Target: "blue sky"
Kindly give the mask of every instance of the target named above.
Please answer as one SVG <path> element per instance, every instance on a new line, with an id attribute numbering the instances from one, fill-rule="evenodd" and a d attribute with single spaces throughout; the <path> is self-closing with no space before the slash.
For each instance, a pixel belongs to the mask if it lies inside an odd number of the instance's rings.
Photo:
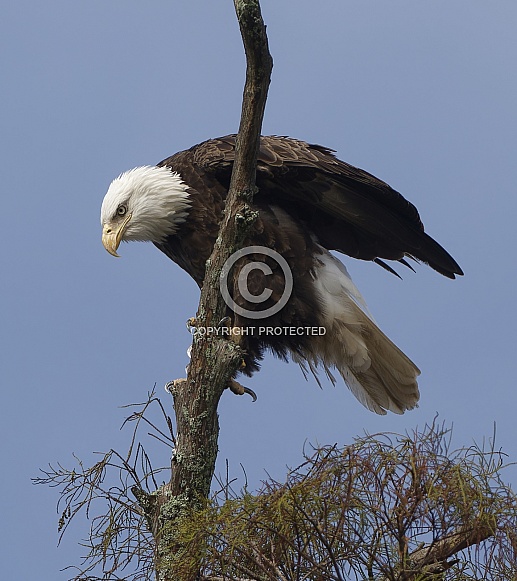
<path id="1" fill-rule="evenodd" d="M 201 140 L 237 131 L 244 74 L 244 59 L 232 2 L 22 1 L 5 4 L 0 25 L 2 205 L 0 334 L 3 411 L 1 430 L 3 476 L 1 480 L 3 575 L 5 579 L 67 579 L 59 570 L 83 553 L 71 536 L 57 549 L 56 491 L 32 486 L 29 479 L 50 462 L 73 466 L 72 452 L 87 462 L 96 461 L 91 452 L 124 447 L 130 434 L 119 430 L 125 412 L 119 406 L 143 400 L 155 383 L 165 403 L 170 400 L 161 388 L 167 380 L 183 376 L 190 336 L 183 323 L 197 311 L 198 291 L 190 278 L 149 244 L 123 245 L 118 261 L 107 254 L 100 243 L 99 207 L 109 182 L 125 169 L 158 161 Z M 365 432 L 410 430 L 431 421 L 436 414 L 453 428 L 457 446 L 490 437 L 496 422 L 498 444 L 516 461 L 515 413 L 517 398 L 515 382 L 516 200 L 517 79 L 515 74 L 517 7 L 514 1 L 455 0 L 370 2 L 262 0 L 275 65 L 263 132 L 294 136 L 331 147 L 345 160 L 381 177 L 418 206 L 428 232 L 452 253 L 467 275 L 453 282 L 422 266 L 401 281 L 372 264 L 343 259 L 381 327 L 422 368 L 420 408 L 402 416 L 379 417 L 363 409 L 344 386 L 318 388 L 314 381 L 305 382 L 298 368 L 267 358 L 262 371 L 246 384 L 260 396 L 256 403 L 225 393 L 221 403 L 220 472 L 228 458 L 231 474 L 242 479 L 242 463 L 252 489 L 268 474 L 282 479 L 286 465 L 297 465 L 307 444 L 346 443 Z M 509 469 L 506 478 L 517 485 L 517 471 Z"/>

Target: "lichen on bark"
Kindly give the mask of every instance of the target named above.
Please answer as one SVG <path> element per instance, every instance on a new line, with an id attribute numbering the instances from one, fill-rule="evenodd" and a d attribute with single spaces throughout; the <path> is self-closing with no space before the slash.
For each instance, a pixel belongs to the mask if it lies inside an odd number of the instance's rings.
<path id="1" fill-rule="evenodd" d="M 222 394 L 240 365 L 243 353 L 236 342 L 217 335 L 195 334 L 187 380 L 176 380 L 172 390 L 176 420 L 176 449 L 171 461 L 172 475 L 170 483 L 164 487 L 156 506 L 155 520 L 159 525 L 156 531 L 157 553 L 157 572 L 159 581 L 190 581 L 195 579 L 199 568 L 198 551 L 190 549 L 189 556 L 175 532 L 180 520 L 203 508 L 208 498 L 217 456 L 219 427 L 217 407 Z M 257 215 L 250 207 L 255 189 L 255 176 L 260 134 L 272 67 L 265 29 L 258 0 L 233 0 L 246 53 L 247 65 L 241 119 L 236 146 L 236 155 L 220 233 L 208 262 L 196 323 L 204 327 L 216 326 L 224 317 L 226 306 L 219 290 L 219 278 L 224 264 L 233 252 L 239 249 Z"/>

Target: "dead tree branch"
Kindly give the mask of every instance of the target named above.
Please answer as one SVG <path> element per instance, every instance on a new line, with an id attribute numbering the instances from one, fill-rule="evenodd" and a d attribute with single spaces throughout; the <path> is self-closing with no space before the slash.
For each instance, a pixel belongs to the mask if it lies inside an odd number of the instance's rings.
<path id="1" fill-rule="evenodd" d="M 475 526 L 465 527 L 457 532 L 448 535 L 440 539 L 434 543 L 423 547 L 415 551 L 409 556 L 409 560 L 412 566 L 412 571 L 405 574 L 403 578 L 408 581 L 416 579 L 422 579 L 423 573 L 430 578 L 435 575 L 443 573 L 448 569 L 458 563 L 458 559 L 448 560 L 452 557 L 464 550 L 472 546 L 478 545 L 494 535 L 497 524 L 495 517 L 478 522 Z"/>
<path id="2" fill-rule="evenodd" d="M 177 519 L 201 508 L 209 495 L 217 455 L 219 430 L 217 410 L 218 402 L 230 379 L 240 365 L 242 354 L 238 344 L 228 339 L 206 334 L 195 335 L 187 380 L 174 381 L 172 390 L 176 420 L 176 447 L 172 462 L 172 477 L 170 483 L 158 491 L 153 517 L 156 521 L 155 531 L 158 536 L 158 579 L 191 579 L 195 577 L 197 564 L 186 565 L 183 561 L 181 547 L 176 543 L 175 524 Z M 269 53 L 266 33 L 258 0 L 234 0 L 247 60 L 246 82 L 244 90 L 241 121 L 237 140 L 235 162 L 225 208 L 225 216 L 211 256 L 206 265 L 206 272 L 197 317 L 197 324 L 204 327 L 215 326 L 224 318 L 226 306 L 219 290 L 219 279 L 224 263 L 238 249 L 256 216 L 249 206 L 255 189 L 256 160 L 259 146 L 260 134 L 272 67 L 272 59 Z M 176 567 L 181 560 L 183 569 Z"/>

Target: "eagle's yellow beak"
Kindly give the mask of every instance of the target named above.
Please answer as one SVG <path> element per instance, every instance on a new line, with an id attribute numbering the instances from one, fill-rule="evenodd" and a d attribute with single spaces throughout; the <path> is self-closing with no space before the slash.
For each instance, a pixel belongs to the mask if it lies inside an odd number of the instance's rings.
<path id="1" fill-rule="evenodd" d="M 113 256 L 118 257 L 117 250 L 133 214 L 127 214 L 122 222 L 118 224 L 115 224 L 111 222 L 104 225 L 102 235 L 102 243 L 106 250 Z"/>

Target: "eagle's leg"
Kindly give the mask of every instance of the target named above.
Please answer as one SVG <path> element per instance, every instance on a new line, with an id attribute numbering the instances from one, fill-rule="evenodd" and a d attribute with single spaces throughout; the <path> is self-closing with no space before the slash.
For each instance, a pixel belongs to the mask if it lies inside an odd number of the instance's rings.
<path id="1" fill-rule="evenodd" d="M 232 320 L 230 316 L 226 316 L 220 320 L 216 327 L 219 328 L 225 328 L 226 332 L 223 334 L 228 337 L 237 344 L 240 344 L 241 338 L 241 334 L 240 329 L 232 326 Z M 186 326 L 189 332 L 193 334 L 192 329 L 196 329 L 199 325 L 199 320 L 195 317 L 190 317 L 186 322 Z"/>
<path id="2" fill-rule="evenodd" d="M 218 323 L 218 327 L 224 327 L 228 329 L 228 335 L 231 341 L 240 346 L 242 334 L 241 330 L 232 326 L 232 320 L 230 316 L 226 316 Z M 242 385 L 233 379 L 230 379 L 227 387 L 236 395 L 242 395 L 247 394 L 252 397 L 254 403 L 257 399 L 256 392 Z M 240 369 L 244 369 L 246 366 L 245 360 L 242 358 L 240 365 Z"/>
<path id="3" fill-rule="evenodd" d="M 227 387 L 236 395 L 242 395 L 247 394 L 251 396 L 254 403 L 257 399 L 257 396 L 255 392 L 247 387 L 243 386 L 234 379 L 230 379 Z"/>
<path id="4" fill-rule="evenodd" d="M 241 328 L 233 327 L 231 317 L 227 316 L 219 321 L 218 328 L 227 328 L 227 333 L 224 334 L 237 345 L 240 346 L 242 341 L 242 332 Z M 248 393 L 253 397 L 253 401 L 257 400 L 254 392 L 250 390 L 247 391 L 247 388 L 241 388 L 245 390 L 244 393 Z M 246 367 L 246 363 L 243 357 L 240 363 L 239 369 L 241 370 Z M 242 395 L 242 392 L 235 391 L 230 387 L 231 390 L 238 395 Z"/>
<path id="5" fill-rule="evenodd" d="M 168 393 L 172 395 L 173 395 L 177 383 L 186 381 L 186 378 L 179 378 L 181 379 L 176 379 L 166 383 L 164 387 L 164 390 Z"/>
<path id="6" fill-rule="evenodd" d="M 251 396 L 254 403 L 257 399 L 257 395 L 254 391 L 242 385 L 233 379 L 230 379 L 228 383 L 227 387 L 233 393 L 237 395 L 242 395 L 247 394 Z M 169 382 L 164 386 L 166 392 L 172 395 L 178 383 L 188 381 L 184 378 L 180 378 Z"/>
<path id="7" fill-rule="evenodd" d="M 230 316 L 226 316 L 218 323 L 217 328 L 226 328 L 225 336 L 229 337 L 229 339 L 238 345 L 240 345 L 242 339 L 242 333 L 241 329 L 237 327 L 233 327 L 232 320 Z M 241 368 L 245 367 L 244 361 L 242 361 Z"/>
<path id="8" fill-rule="evenodd" d="M 240 344 L 241 336 L 240 329 L 235 331 L 231 324 L 231 317 L 226 316 L 218 323 L 217 327 L 228 329 L 227 336 L 237 344 Z M 230 379 L 227 386 L 234 394 L 239 395 L 249 394 L 254 402 L 258 399 L 254 391 L 242 385 L 233 379 Z M 200 323 L 196 317 L 190 317 L 186 322 L 187 329 L 192 333 L 192 329 L 196 329 Z M 165 389 L 167 392 L 171 393 L 174 388 L 175 382 L 180 380 L 176 380 L 166 384 Z M 240 369 L 247 367 L 243 358 L 240 364 Z M 190 359 L 190 347 L 187 353 Z M 188 365 L 186 371 L 188 374 Z"/>

